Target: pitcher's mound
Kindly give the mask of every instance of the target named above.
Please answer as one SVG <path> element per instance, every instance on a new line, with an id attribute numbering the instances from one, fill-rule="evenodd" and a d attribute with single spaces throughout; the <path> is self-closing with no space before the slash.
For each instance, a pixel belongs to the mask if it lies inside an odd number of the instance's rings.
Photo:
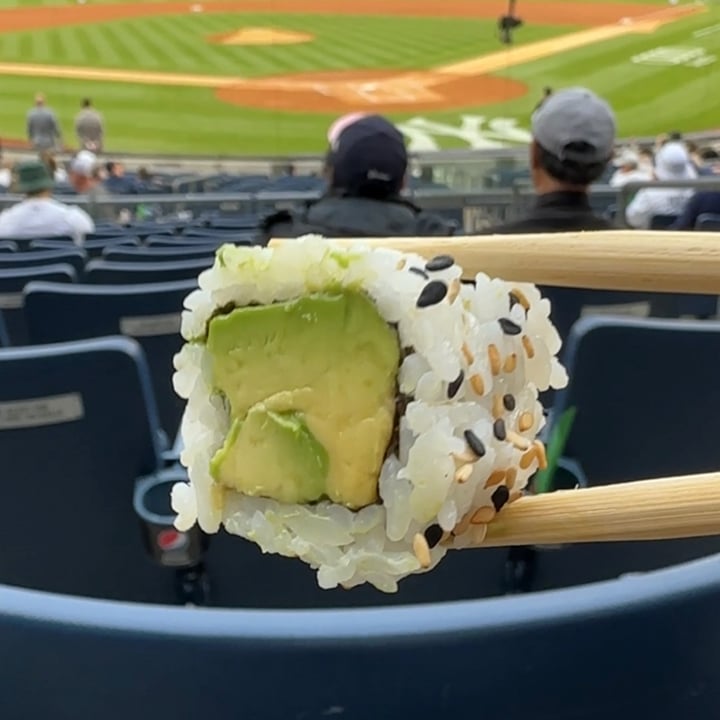
<path id="1" fill-rule="evenodd" d="M 281 29 L 271 28 L 254 27 L 252 28 L 243 28 L 211 37 L 211 41 L 217 44 L 228 45 L 284 45 L 304 43 L 312 41 L 314 37 L 310 34 Z"/>

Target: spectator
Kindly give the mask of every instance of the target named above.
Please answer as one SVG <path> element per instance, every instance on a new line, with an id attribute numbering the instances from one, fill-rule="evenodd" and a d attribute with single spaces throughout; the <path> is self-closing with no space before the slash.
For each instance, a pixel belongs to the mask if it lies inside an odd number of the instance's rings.
<path id="1" fill-rule="evenodd" d="M 82 244 L 86 234 L 94 231 L 94 223 L 87 213 L 79 208 L 65 205 L 52 198 L 53 180 L 46 166 L 39 160 L 19 164 L 16 169 L 16 189 L 26 195 L 26 199 L 6 210 L 0 214 L 0 238 L 14 238 L 71 236 L 78 245 Z"/>
<path id="2" fill-rule="evenodd" d="M 297 237 L 311 232 L 331 237 L 444 236 L 453 234 L 454 227 L 441 218 L 427 213 L 401 197 L 408 166 L 408 156 L 403 136 L 397 128 L 384 118 L 376 115 L 356 115 L 344 117 L 334 123 L 328 134 L 330 147 L 326 159 L 325 173 L 328 189 L 324 196 L 299 212 L 282 211 L 268 217 L 263 224 L 262 230 L 264 239 L 275 237 Z"/>
<path id="3" fill-rule="evenodd" d="M 68 174 L 64 168 L 59 166 L 53 154 L 47 150 L 40 153 L 40 159 L 47 167 L 55 183 L 64 184 L 68 182 Z"/>
<path id="4" fill-rule="evenodd" d="M 0 145 L 0 188 L 5 190 L 9 189 L 12 183 L 12 172 L 10 163 L 3 160 L 2 152 L 2 148 Z"/>
<path id="5" fill-rule="evenodd" d="M 53 110 L 46 106 L 44 95 L 38 94 L 35 99 L 35 106 L 27 114 L 27 136 L 33 148 L 37 151 L 61 149 L 61 132 L 57 118 Z"/>
<path id="6" fill-rule="evenodd" d="M 699 148 L 693 143 L 687 143 L 688 150 L 693 164 L 699 176 L 706 176 L 711 177 L 717 174 L 718 161 L 720 160 L 720 154 L 714 149 L 709 147 Z"/>
<path id="7" fill-rule="evenodd" d="M 712 214 L 720 216 L 720 192 L 714 191 L 696 192 L 688 201 L 682 213 L 672 225 L 670 229 L 679 230 L 693 230 L 700 215 L 707 214 Z"/>
<path id="8" fill-rule="evenodd" d="M 487 233 L 515 233 L 554 232 L 609 229 L 611 225 L 608 221 L 594 214 L 589 202 L 588 193 L 589 186 L 601 177 L 613 155 L 616 125 L 613 111 L 606 102 L 585 88 L 571 88 L 554 93 L 533 116 L 530 155 L 531 179 L 537 195 L 535 204 L 526 217 L 518 221 L 488 229 Z"/>
<path id="9" fill-rule="evenodd" d="M 86 196 L 88 200 L 88 212 L 95 221 L 104 221 L 115 222 L 116 216 L 112 206 L 105 202 L 112 198 L 102 185 L 100 167 L 95 154 L 84 150 L 79 152 L 71 162 L 69 179 L 72 186 L 77 193 Z"/>
<path id="10" fill-rule="evenodd" d="M 647 174 L 652 178 L 654 177 L 654 170 L 655 156 L 654 151 L 650 148 L 640 148 L 638 151 L 638 169 Z"/>
<path id="11" fill-rule="evenodd" d="M 87 150 L 97 154 L 103 151 L 104 137 L 104 124 L 102 116 L 92 105 L 91 99 L 85 97 L 81 104 L 81 110 L 77 115 L 75 119 L 75 128 L 80 150 Z"/>
<path id="12" fill-rule="evenodd" d="M 105 166 L 108 176 L 104 183 L 107 190 L 113 194 L 138 194 L 140 189 L 138 183 L 132 178 L 125 175 L 125 168 L 120 162 L 107 162 Z"/>
<path id="13" fill-rule="evenodd" d="M 640 169 L 640 159 L 637 153 L 626 147 L 620 154 L 616 161 L 616 165 L 617 169 L 610 179 L 609 184 L 613 187 L 619 188 L 633 182 L 645 182 L 653 180 L 652 172 L 646 169 Z"/>
<path id="14" fill-rule="evenodd" d="M 678 215 L 683 211 L 684 207 L 692 193 L 692 189 L 672 188 L 658 188 L 654 187 L 640 190 L 626 209 L 626 216 L 629 226 L 636 228 L 650 228 L 653 217 L 659 215 Z M 697 174 L 692 166 L 688 153 L 683 144 L 677 141 L 671 141 L 664 144 L 656 154 L 655 179 L 662 181 L 684 181 L 696 178 Z"/>

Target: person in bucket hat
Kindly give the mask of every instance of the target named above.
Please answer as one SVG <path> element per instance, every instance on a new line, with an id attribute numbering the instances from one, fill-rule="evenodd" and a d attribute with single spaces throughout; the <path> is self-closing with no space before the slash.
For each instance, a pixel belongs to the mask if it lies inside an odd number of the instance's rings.
<path id="1" fill-rule="evenodd" d="M 85 235 L 95 231 L 94 223 L 88 214 L 80 208 L 63 204 L 52 198 L 53 180 L 45 164 L 39 161 L 30 161 L 17 164 L 15 168 L 13 190 L 26 196 L 24 200 L 0 213 L 0 238 L 28 238 L 68 236 L 79 246 L 83 243 Z"/>

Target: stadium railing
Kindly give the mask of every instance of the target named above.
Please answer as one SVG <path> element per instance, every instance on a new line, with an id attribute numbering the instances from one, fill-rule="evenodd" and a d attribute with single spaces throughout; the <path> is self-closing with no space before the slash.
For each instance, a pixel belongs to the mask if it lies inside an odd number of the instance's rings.
<path id="1" fill-rule="evenodd" d="M 206 193 L 134 196 L 115 196 L 96 204 L 97 208 L 109 206 L 115 208 L 118 218 L 124 209 L 139 214 L 148 213 L 157 218 L 171 218 L 187 222 L 193 221 L 210 212 L 253 214 L 259 216 L 267 215 L 277 209 L 288 209 L 301 206 L 319 197 L 318 193 Z M 496 188 L 471 192 L 462 192 L 443 190 L 425 190 L 409 193 L 406 197 L 422 208 L 439 213 L 457 222 L 466 233 L 481 232 L 489 226 L 516 218 L 533 202 L 534 192 L 528 182 L 509 188 Z M 617 202 L 618 194 L 615 189 L 605 186 L 595 186 L 592 191 L 592 202 L 599 211 L 604 211 L 613 203 Z M 0 210 L 22 201 L 22 196 L 0 196 Z M 81 206 L 87 205 L 87 200 L 82 196 L 57 197 L 59 200 Z"/>

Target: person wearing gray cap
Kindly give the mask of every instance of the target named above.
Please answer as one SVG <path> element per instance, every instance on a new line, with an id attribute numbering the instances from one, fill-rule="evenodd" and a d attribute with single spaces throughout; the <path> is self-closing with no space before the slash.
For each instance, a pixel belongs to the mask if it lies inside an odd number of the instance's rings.
<path id="1" fill-rule="evenodd" d="M 616 123 L 614 114 L 608 103 L 586 88 L 570 88 L 552 93 L 532 116 L 532 141 L 530 147 L 530 166 L 532 181 L 537 194 L 536 202 L 524 219 L 486 230 L 487 234 L 504 233 L 569 232 L 573 231 L 610 229 L 611 223 L 594 214 L 588 199 L 588 187 L 603 175 L 614 154 Z"/>

